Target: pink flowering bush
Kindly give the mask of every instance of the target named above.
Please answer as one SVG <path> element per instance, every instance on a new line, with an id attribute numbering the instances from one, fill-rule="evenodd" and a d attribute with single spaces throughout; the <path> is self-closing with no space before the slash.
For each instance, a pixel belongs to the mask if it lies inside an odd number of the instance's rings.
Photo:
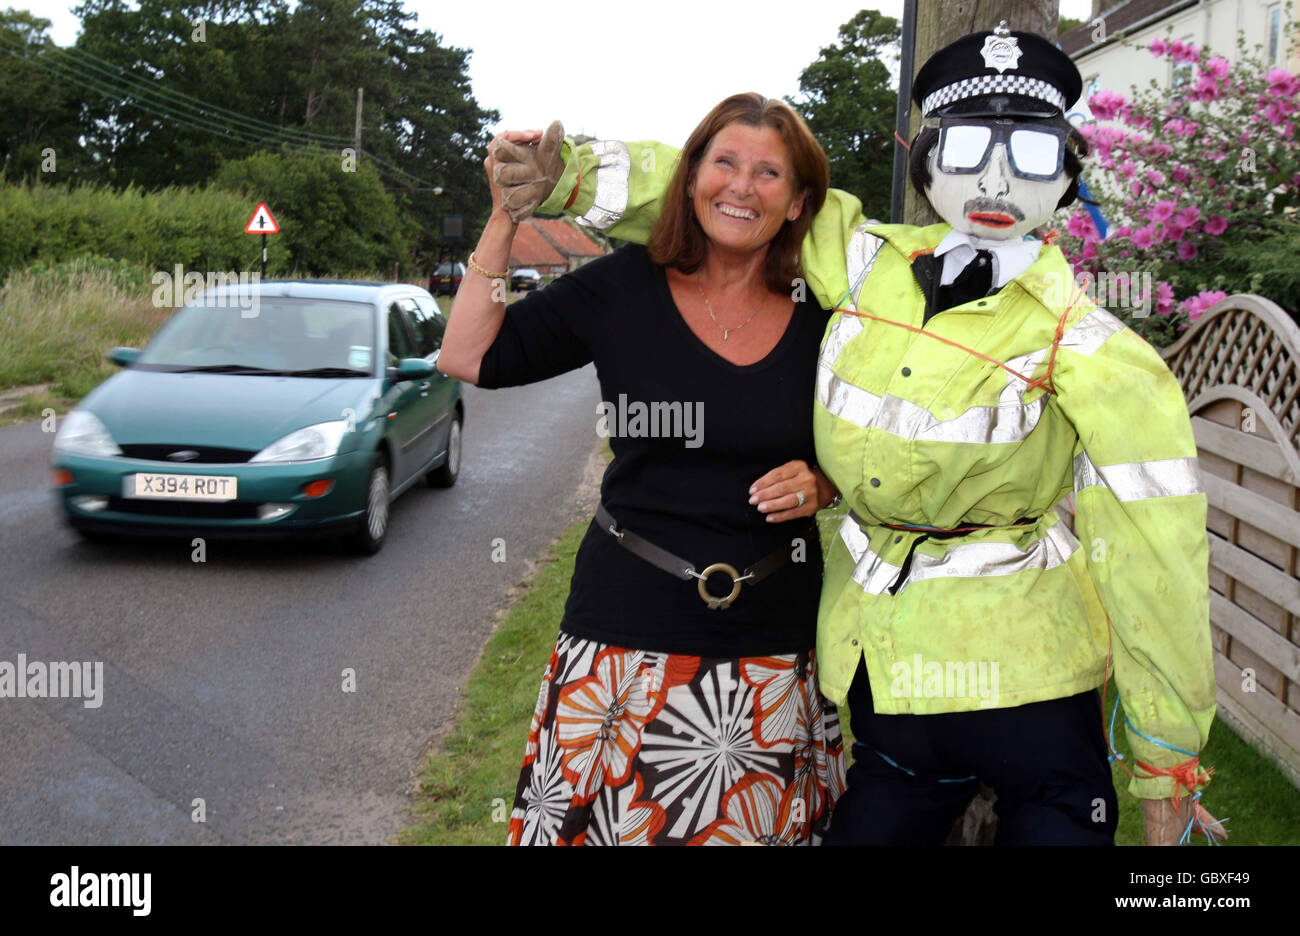
<path id="1" fill-rule="evenodd" d="M 1089 213 L 1076 203 L 1067 219 L 1059 243 L 1078 273 L 1106 273 L 1153 274 L 1155 295 L 1146 299 L 1151 315 L 1143 317 L 1140 310 L 1112 310 L 1157 346 L 1167 344 L 1214 303 L 1234 292 L 1260 292 L 1294 313 L 1300 310 L 1300 139 L 1300 77 L 1279 68 L 1269 68 L 1242 47 L 1236 64 L 1187 42 L 1156 39 L 1148 46 L 1151 55 L 1193 65 L 1191 78 L 1178 89 L 1150 89 L 1125 95 L 1107 88 L 1087 99 L 1097 122 L 1080 127 L 1092 150 L 1083 174 L 1111 229 L 1103 240 Z"/>

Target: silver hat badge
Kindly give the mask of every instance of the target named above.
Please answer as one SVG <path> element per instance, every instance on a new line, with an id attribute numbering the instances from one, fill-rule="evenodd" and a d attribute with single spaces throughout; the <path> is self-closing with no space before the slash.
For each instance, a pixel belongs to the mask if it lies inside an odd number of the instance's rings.
<path id="1" fill-rule="evenodd" d="M 995 69 L 1000 73 L 1018 68 L 1018 61 L 1022 53 L 1018 45 L 1017 37 L 1011 36 L 1004 19 L 985 40 L 981 53 L 986 67 Z"/>

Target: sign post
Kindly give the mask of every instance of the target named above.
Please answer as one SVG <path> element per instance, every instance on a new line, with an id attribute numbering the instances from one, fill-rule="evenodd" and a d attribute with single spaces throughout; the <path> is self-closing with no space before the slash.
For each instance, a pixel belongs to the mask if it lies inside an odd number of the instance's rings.
<path id="1" fill-rule="evenodd" d="M 260 234 L 262 239 L 261 262 L 261 278 L 265 280 L 265 270 L 267 255 L 267 235 L 279 233 L 279 227 L 265 202 L 260 202 L 246 225 L 243 233 L 252 234 Z"/>

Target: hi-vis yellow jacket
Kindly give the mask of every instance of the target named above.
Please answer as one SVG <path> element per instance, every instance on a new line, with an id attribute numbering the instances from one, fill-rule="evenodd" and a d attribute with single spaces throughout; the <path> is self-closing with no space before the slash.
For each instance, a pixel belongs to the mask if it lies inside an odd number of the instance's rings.
<path id="1" fill-rule="evenodd" d="M 1035 263 L 992 296 L 940 312 L 922 327 L 924 302 L 910 260 L 935 248 L 951 228 L 946 223 L 923 228 L 865 223 L 858 199 L 832 189 L 802 248 L 806 285 L 832 314 L 821 347 L 813 411 L 819 463 L 851 508 L 829 553 L 820 607 L 817 648 L 821 692 L 842 704 L 860 659 L 866 662 L 876 712 L 925 714 L 1007 707 L 1068 696 L 1100 686 L 1110 649 L 1136 760 L 1167 769 L 1200 752 L 1216 708 L 1209 624 L 1206 502 L 1196 475 L 1196 449 L 1182 391 L 1154 348 L 1081 293 L 1059 248 L 1043 246 Z M 568 212 L 620 239 L 646 241 L 678 151 L 658 144 L 599 141 L 576 148 L 565 141 L 566 170 L 542 213 Z M 1170 796 L 1170 778 L 1132 780 L 1129 791 L 1145 799 Z M 946 539 L 886 525 L 947 529 L 974 524 L 989 526 Z M 1053 508 L 1072 492 L 1075 496 L 1077 539 Z M 1047 373 L 1059 325 L 1063 329 L 1050 376 L 1054 393 L 1028 382 Z"/>

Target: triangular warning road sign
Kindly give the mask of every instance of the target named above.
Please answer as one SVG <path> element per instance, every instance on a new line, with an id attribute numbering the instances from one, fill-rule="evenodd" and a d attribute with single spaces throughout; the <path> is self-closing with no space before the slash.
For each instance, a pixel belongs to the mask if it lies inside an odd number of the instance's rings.
<path id="1" fill-rule="evenodd" d="M 243 231 L 248 234 L 274 234 L 279 233 L 279 227 L 266 204 L 262 202 L 258 206 Z"/>

